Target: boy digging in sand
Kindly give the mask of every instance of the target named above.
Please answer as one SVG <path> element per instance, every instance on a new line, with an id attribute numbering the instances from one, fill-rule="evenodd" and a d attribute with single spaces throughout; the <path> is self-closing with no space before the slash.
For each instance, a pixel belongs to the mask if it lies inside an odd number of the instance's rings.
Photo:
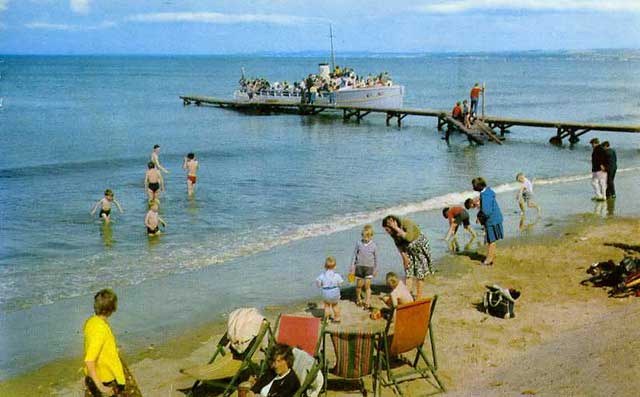
<path id="1" fill-rule="evenodd" d="M 104 193 L 104 197 L 96 202 L 96 203 L 91 211 L 91 215 L 93 216 L 97 210 L 98 206 L 101 206 L 99 217 L 106 223 L 110 223 L 111 204 L 114 203 L 122 214 L 123 210 L 120 204 L 115 200 L 114 195 L 111 189 L 106 189 Z"/>
<path id="2" fill-rule="evenodd" d="M 473 230 L 470 225 L 469 215 L 465 208 L 458 206 L 452 207 L 445 207 L 442 212 L 444 218 L 448 220 L 450 226 L 446 235 L 444 239 L 447 241 L 456 235 L 459 226 L 462 224 L 464 228 L 471 236 L 471 240 L 476 239 L 476 234 Z M 455 243 L 451 245 L 455 248 Z"/>
<path id="3" fill-rule="evenodd" d="M 145 217 L 144 222 L 147 229 L 148 236 L 156 236 L 162 233 L 159 228 L 160 224 L 164 227 L 166 227 L 166 224 L 163 219 L 159 217 L 158 212 L 158 205 L 154 202 L 150 207 L 150 208 Z"/>
<path id="4" fill-rule="evenodd" d="M 189 153 L 184 159 L 182 168 L 187 170 L 187 182 L 188 196 L 193 195 L 196 182 L 197 178 L 197 171 L 199 167 L 199 163 L 195 158 L 195 153 Z"/>

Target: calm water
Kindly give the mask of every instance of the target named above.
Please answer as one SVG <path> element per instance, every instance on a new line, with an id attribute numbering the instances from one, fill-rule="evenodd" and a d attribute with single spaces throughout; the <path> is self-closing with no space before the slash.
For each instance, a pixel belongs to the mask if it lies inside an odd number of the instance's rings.
<path id="1" fill-rule="evenodd" d="M 204 321 L 241 304 L 284 302 L 316 295 L 312 283 L 325 255 L 332 254 L 345 266 L 362 223 L 374 222 L 388 268 L 398 265 L 394 250 L 379 226 L 379 217 L 387 213 L 427 212 L 417 216 L 434 240 L 447 230 L 434 209 L 462 199 L 472 177 L 483 174 L 494 187 L 512 182 L 517 171 L 551 183 L 539 189 L 551 199 L 556 189 L 573 189 L 580 201 L 590 195 L 587 181 L 570 182 L 572 176 L 585 175 L 590 169 L 590 149 L 586 143 L 594 134 L 589 134 L 575 148 L 555 148 L 545 143 L 555 131 L 515 128 L 505 146 L 470 147 L 462 137 L 454 136 L 449 147 L 438 136 L 435 119 L 406 118 L 404 128 L 385 127 L 383 116 L 370 116 L 359 125 L 342 122 L 339 117 L 249 116 L 215 108 L 182 107 L 178 94 L 198 94 L 228 97 L 233 93 L 242 66 L 249 75 L 289 81 L 312 72 L 323 59 L 299 58 L 183 57 L 1 57 L 0 69 L 0 129 L 0 351 L 0 378 L 82 348 L 76 334 L 91 309 L 91 294 L 108 285 L 125 297 L 114 322 L 138 338 L 164 335 L 192 321 Z M 450 109 L 454 101 L 466 98 L 470 86 L 477 81 L 487 82 L 487 113 L 514 117 L 624 124 L 640 124 L 640 60 L 613 53 L 576 56 L 555 54 L 337 59 L 364 74 L 386 70 L 406 89 L 405 106 Z M 169 225 L 161 239 L 149 240 L 143 230 L 146 196 L 142 187 L 146 161 L 155 142 L 162 146 L 161 161 L 170 171 L 160 213 Z M 640 139 L 630 135 L 599 134 L 617 148 L 620 168 L 639 168 Z M 88 212 L 107 187 L 113 189 L 125 212 L 115 212 L 113 226 L 106 228 Z M 201 163 L 196 198 L 187 200 L 182 158 L 190 150 L 196 153 Z M 591 209 L 560 196 L 549 203 L 546 217 Z M 49 330 L 45 339 L 39 331 L 24 333 L 35 322 Z M 509 193 L 504 195 L 506 212 L 516 209 Z M 631 211 L 632 204 L 621 199 L 617 211 Z M 441 243 L 433 241 L 436 255 L 445 252 Z M 629 189 L 635 189 L 634 176 L 626 176 Z"/>

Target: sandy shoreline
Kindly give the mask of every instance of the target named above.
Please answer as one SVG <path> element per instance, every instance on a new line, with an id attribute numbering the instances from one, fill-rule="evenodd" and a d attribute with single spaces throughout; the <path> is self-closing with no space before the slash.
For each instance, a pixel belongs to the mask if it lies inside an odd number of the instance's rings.
<path id="1" fill-rule="evenodd" d="M 608 244 L 617 243 L 638 247 L 636 237 L 640 231 L 640 219 L 618 218 L 603 219 L 592 215 L 580 215 L 566 227 L 551 228 L 540 236 L 512 238 L 499 246 L 497 265 L 482 268 L 472 253 L 446 257 L 441 260 L 466 270 L 453 277 L 435 279 L 429 283 L 429 293 L 440 295 L 434 321 L 441 378 L 449 390 L 448 395 L 518 395 L 523 394 L 600 396 L 607 390 L 616 392 L 608 395 L 636 395 L 640 380 L 630 374 L 640 373 L 640 365 L 634 362 L 632 352 L 640 351 L 637 316 L 640 312 L 640 299 L 610 299 L 603 290 L 579 285 L 586 276 L 585 269 L 593 262 L 610 259 L 619 261 L 625 254 L 625 250 Z M 183 396 L 176 389 L 190 384 L 191 380 L 179 374 L 177 369 L 206 361 L 224 327 L 224 322 L 215 321 L 184 333 L 178 338 L 149 346 L 145 351 L 125 354 L 145 396 Z M 33 372 L 0 383 L 0 394 L 4 396 L 79 396 L 81 391 L 80 358 L 57 361 Z M 521 289 L 523 294 L 517 303 L 515 319 L 503 320 L 487 316 L 476 308 L 483 294 L 485 284 L 495 284 Z M 274 319 L 280 311 L 292 312 L 304 310 L 302 302 L 294 307 L 271 307 L 264 310 L 266 317 Z M 425 387 L 423 382 L 408 383 L 408 393 Z M 383 391 L 383 395 L 392 395 L 391 389 Z M 640 254 L 632 249 L 626 253 Z"/>

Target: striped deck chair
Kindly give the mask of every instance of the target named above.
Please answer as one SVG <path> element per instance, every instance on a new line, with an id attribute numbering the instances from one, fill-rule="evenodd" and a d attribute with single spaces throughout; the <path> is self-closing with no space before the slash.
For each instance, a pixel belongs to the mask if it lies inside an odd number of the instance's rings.
<path id="1" fill-rule="evenodd" d="M 243 374 L 258 374 L 263 370 L 262 366 L 254 361 L 254 356 L 260 348 L 265 337 L 271 338 L 271 332 L 270 323 L 264 318 L 257 334 L 250 343 L 242 355 L 235 355 L 229 348 L 230 342 L 228 336 L 228 332 L 221 338 L 216 347 L 215 353 L 206 365 L 204 365 L 181 369 L 180 372 L 196 379 L 192 387 L 184 391 L 187 396 L 193 396 L 197 387 L 204 384 L 216 387 L 223 389 L 222 395 L 225 397 L 230 396 L 237 388 Z"/>
<path id="2" fill-rule="evenodd" d="M 437 367 L 437 362 L 434 337 L 431 322 L 437 298 L 436 294 L 434 297 L 421 300 L 396 307 L 394 316 L 391 316 L 387 324 L 380 346 L 379 359 L 386 375 L 381 378 L 380 386 L 393 386 L 399 394 L 404 395 L 399 387 L 399 383 L 406 381 L 418 379 L 424 379 L 438 390 L 432 394 L 447 391 L 436 375 Z M 415 360 L 407 363 L 411 369 L 400 374 L 391 368 L 391 361 L 403 353 L 408 353 L 416 350 Z M 423 348 L 428 333 L 432 360 L 430 361 Z M 430 381 L 431 377 L 435 380 L 436 384 Z M 390 328 L 394 321 L 393 329 Z"/>
<path id="3" fill-rule="evenodd" d="M 334 377 L 350 380 L 357 380 L 361 391 L 366 395 L 363 379 L 366 376 L 372 375 L 373 380 L 373 389 L 374 397 L 377 396 L 378 386 L 378 363 L 374 360 L 376 351 L 378 344 L 378 335 L 366 331 L 352 332 L 332 331 L 328 333 L 332 342 L 336 358 L 336 364 L 330 372 Z M 325 360 L 324 369 L 328 367 Z M 325 374 L 325 385 L 327 377 Z"/>

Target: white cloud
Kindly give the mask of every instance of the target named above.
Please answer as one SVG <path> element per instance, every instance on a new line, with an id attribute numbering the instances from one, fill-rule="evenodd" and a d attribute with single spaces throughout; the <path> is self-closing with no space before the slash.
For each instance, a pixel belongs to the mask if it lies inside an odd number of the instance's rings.
<path id="1" fill-rule="evenodd" d="M 1 12 L 6 10 L 8 6 L 9 0 L 0 0 L 0 12 Z"/>
<path id="2" fill-rule="evenodd" d="M 175 12 L 171 13 L 157 13 L 139 14 L 128 17 L 127 21 L 155 23 L 172 22 L 193 22 L 198 23 L 221 24 L 256 23 L 263 23 L 279 25 L 297 25 L 311 23 L 327 23 L 325 19 L 317 18 L 303 17 L 281 14 L 226 14 L 210 12 Z"/>
<path id="3" fill-rule="evenodd" d="M 105 21 L 97 25 L 82 25 L 64 24 L 60 24 L 43 22 L 39 22 L 32 22 L 25 25 L 28 29 L 44 30 L 52 30 L 72 32 L 87 31 L 99 30 L 106 29 L 116 26 L 116 23 L 111 21 Z"/>
<path id="4" fill-rule="evenodd" d="M 70 7 L 73 12 L 79 14 L 88 14 L 89 12 L 90 0 L 70 0 Z"/>
<path id="5" fill-rule="evenodd" d="M 495 10 L 519 10 L 542 11 L 588 11 L 611 12 L 640 12 L 640 0 L 525 0 L 457 0 L 449 1 L 439 0 L 431 4 L 427 4 L 416 7 L 417 10 L 428 13 L 437 13 L 452 14 L 470 11 Z"/>

